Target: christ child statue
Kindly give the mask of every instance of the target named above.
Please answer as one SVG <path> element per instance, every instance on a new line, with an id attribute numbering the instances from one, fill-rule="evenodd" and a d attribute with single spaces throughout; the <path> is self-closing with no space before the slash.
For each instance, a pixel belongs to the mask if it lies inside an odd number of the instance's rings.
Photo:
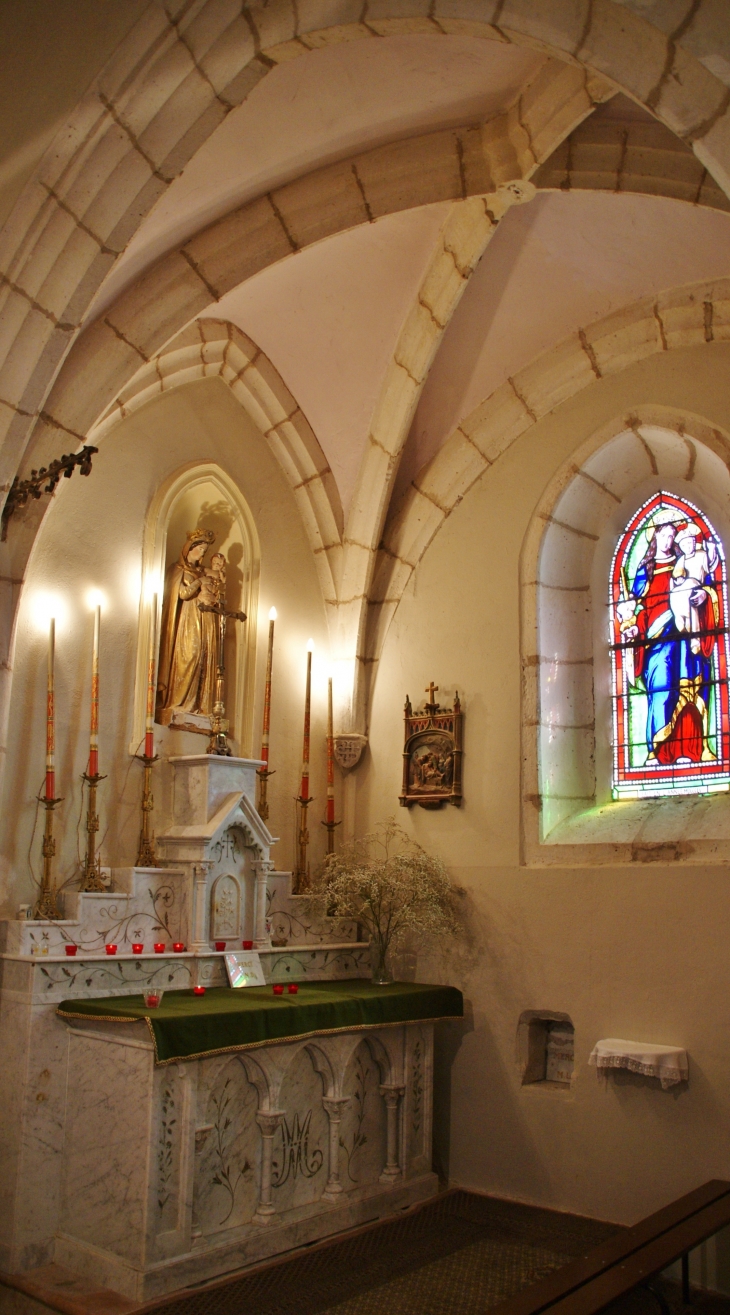
<path id="1" fill-rule="evenodd" d="M 225 556 L 220 552 L 212 555 L 209 566 L 204 570 L 200 583 L 199 602 L 207 607 L 218 606 L 221 602 L 225 602 L 226 566 Z"/>

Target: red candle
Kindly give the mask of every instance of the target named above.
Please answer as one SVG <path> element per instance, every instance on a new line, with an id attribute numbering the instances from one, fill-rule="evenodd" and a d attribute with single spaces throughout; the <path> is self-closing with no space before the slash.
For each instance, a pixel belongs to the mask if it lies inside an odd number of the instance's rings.
<path id="1" fill-rule="evenodd" d="M 303 802 L 309 801 L 309 770 L 310 736 L 311 683 L 311 672 L 313 644 L 313 640 L 309 639 L 307 647 L 307 667 L 305 701 L 302 771 L 300 797 Z"/>
<path id="2" fill-rule="evenodd" d="M 77 946 L 74 944 L 65 944 L 65 954 L 70 957 L 76 956 L 77 951 Z"/>
<path id="3" fill-rule="evenodd" d="M 173 944 L 173 951 L 177 953 L 185 952 L 185 947 L 184 943 L 178 942 Z"/>
<path id="4" fill-rule="evenodd" d="M 290 983 L 288 986 L 288 994 L 298 994 L 298 984 L 294 983 Z"/>
<path id="5" fill-rule="evenodd" d="M 143 953 L 143 943 L 132 943 L 132 950 L 133 954 L 138 955 Z"/>
<path id="6" fill-rule="evenodd" d="M 117 951 L 117 944 L 107 943 L 105 948 L 107 955 L 116 955 Z"/>
<path id="7" fill-rule="evenodd" d="M 99 714 L 99 653 L 100 619 L 101 606 L 97 604 L 94 615 L 94 624 L 92 658 L 91 697 L 90 730 L 88 777 L 96 777 L 98 773 L 98 736 Z"/>
<path id="8" fill-rule="evenodd" d="M 193 987 L 193 993 L 197 996 L 203 996 L 205 993 L 205 987 L 201 985 L 197 985 Z"/>
<path id="9" fill-rule="evenodd" d="M 242 948 L 245 950 L 253 950 L 253 940 L 242 940 Z"/>
<path id="10" fill-rule="evenodd" d="M 275 984 L 272 989 L 274 995 L 282 995 L 284 989 L 282 984 Z"/>
<path id="11" fill-rule="evenodd" d="M 154 758 L 154 723 L 155 701 L 155 684 L 157 609 L 157 594 L 153 594 L 149 631 L 150 638 L 148 657 L 147 691 L 144 756 L 148 758 Z"/>
<path id="12" fill-rule="evenodd" d="M 47 715 L 46 738 L 46 777 L 45 796 L 47 800 L 53 800 L 55 796 L 55 774 L 54 757 L 55 741 L 54 718 L 54 667 L 55 645 L 55 618 L 51 617 L 49 625 L 49 639 L 47 685 Z"/>
<path id="13" fill-rule="evenodd" d="M 333 725 L 333 708 L 332 677 L 328 681 L 328 719 L 327 742 L 327 783 L 326 820 L 327 824 L 334 824 L 335 818 L 334 783 L 334 748 Z"/>
<path id="14" fill-rule="evenodd" d="M 154 943 L 154 952 L 158 954 L 162 954 L 165 949 L 165 943 Z"/>
<path id="15" fill-rule="evenodd" d="M 272 669 L 274 633 L 274 624 L 277 617 L 276 607 L 271 607 L 269 615 L 269 627 L 267 660 L 264 699 L 261 757 L 264 763 L 263 771 L 268 772 L 269 756 L 269 743 Z"/>
<path id="16" fill-rule="evenodd" d="M 226 946 L 226 941 L 215 941 L 215 950 L 220 952 L 225 950 Z"/>

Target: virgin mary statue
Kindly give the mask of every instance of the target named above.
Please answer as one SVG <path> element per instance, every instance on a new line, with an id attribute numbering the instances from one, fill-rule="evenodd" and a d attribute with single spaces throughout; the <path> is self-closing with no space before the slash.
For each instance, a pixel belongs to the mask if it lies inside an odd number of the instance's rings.
<path id="1" fill-rule="evenodd" d="M 212 531 L 199 528 L 188 532 L 179 560 L 168 570 L 163 611 L 158 674 L 156 719 L 160 724 L 183 723 L 185 719 L 174 714 L 185 713 L 210 717 L 214 705 L 217 664 L 218 624 L 216 616 L 198 606 L 206 572 L 202 561 L 215 536 Z"/>

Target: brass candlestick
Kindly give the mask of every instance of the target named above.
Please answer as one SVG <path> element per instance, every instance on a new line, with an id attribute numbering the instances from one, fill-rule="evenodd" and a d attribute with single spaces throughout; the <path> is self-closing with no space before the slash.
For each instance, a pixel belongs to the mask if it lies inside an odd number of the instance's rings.
<path id="1" fill-rule="evenodd" d="M 297 847 L 298 853 L 297 866 L 294 876 L 294 894 L 301 895 L 310 889 L 310 872 L 307 855 L 309 838 L 307 810 L 312 800 L 301 795 L 296 798 L 296 803 L 298 807 L 298 830 Z"/>
<path id="2" fill-rule="evenodd" d="M 157 754 L 151 757 L 144 755 L 136 755 L 144 765 L 144 782 L 141 808 L 142 812 L 142 819 L 138 852 L 136 865 L 140 867 L 157 867 L 157 862 L 154 846 L 154 838 L 151 832 L 151 816 L 154 806 L 151 776 L 152 766 L 157 760 Z"/>
<path id="3" fill-rule="evenodd" d="M 55 880 L 53 874 L 53 859 L 55 855 L 55 841 L 53 837 L 53 812 L 56 805 L 60 803 L 61 799 L 44 797 L 40 799 L 46 810 L 44 834 L 42 845 L 43 873 L 39 897 L 34 912 L 34 919 L 57 920 L 62 916 L 58 907 Z"/>
<path id="4" fill-rule="evenodd" d="M 99 829 L 99 820 L 96 808 L 96 792 L 98 783 L 107 777 L 97 774 L 91 775 L 85 772 L 82 779 L 89 785 L 89 795 L 86 824 L 87 836 L 87 849 L 80 888 L 81 892 L 103 892 L 106 888 L 102 882 L 100 855 L 96 851 L 96 834 Z"/>
<path id="5" fill-rule="evenodd" d="M 269 778 L 275 774 L 275 771 L 271 771 L 266 768 L 259 768 L 256 773 L 259 780 L 259 795 L 257 809 L 260 817 L 263 821 L 267 821 L 269 817 L 269 808 L 267 798 L 267 783 Z"/>
<path id="6" fill-rule="evenodd" d="M 342 823 L 339 821 L 323 821 L 322 824 L 327 831 L 327 855 L 334 854 L 335 850 L 334 835 L 336 828 Z"/>

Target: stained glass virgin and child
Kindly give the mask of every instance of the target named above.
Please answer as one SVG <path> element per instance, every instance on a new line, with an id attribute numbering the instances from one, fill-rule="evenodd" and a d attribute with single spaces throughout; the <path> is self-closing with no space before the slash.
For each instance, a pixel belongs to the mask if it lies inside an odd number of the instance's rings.
<path id="1" fill-rule="evenodd" d="M 722 543 L 707 519 L 692 503 L 664 492 L 653 496 L 637 511 L 619 541 L 612 564 L 609 601 L 613 684 L 614 797 L 696 792 L 726 789 L 730 780 L 730 722 L 728 712 L 728 653 L 726 571 Z"/>

